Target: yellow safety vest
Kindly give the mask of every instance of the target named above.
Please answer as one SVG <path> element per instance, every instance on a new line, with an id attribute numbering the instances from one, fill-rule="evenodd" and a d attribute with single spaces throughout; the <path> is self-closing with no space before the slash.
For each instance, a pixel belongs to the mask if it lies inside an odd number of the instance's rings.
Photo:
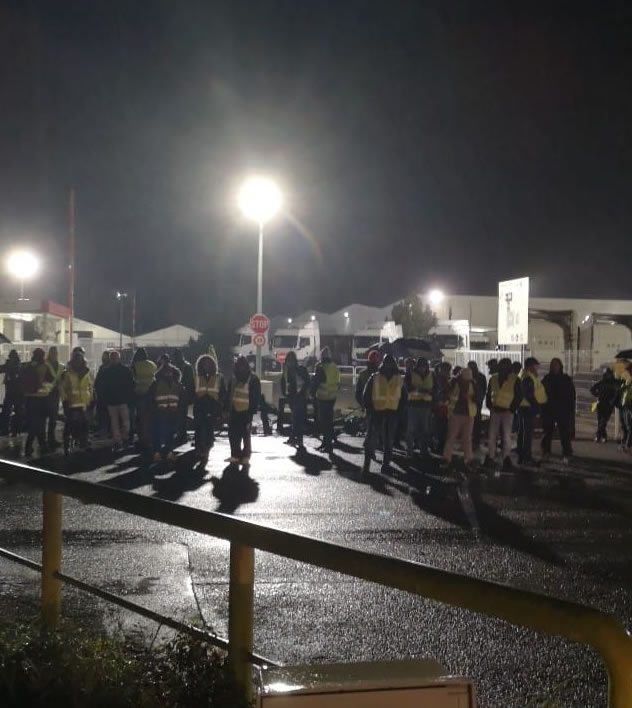
<path id="1" fill-rule="evenodd" d="M 246 382 L 240 382 L 233 378 L 231 408 L 236 412 L 244 412 L 249 410 L 250 401 L 249 399 L 250 377 L 249 377 Z"/>
<path id="2" fill-rule="evenodd" d="M 85 410 L 91 402 L 93 397 L 93 387 L 92 378 L 89 372 L 80 375 L 71 369 L 67 369 L 61 381 L 60 391 L 62 400 L 71 408 Z"/>
<path id="3" fill-rule="evenodd" d="M 46 365 L 49 372 L 53 379 L 51 383 L 51 390 L 53 390 L 59 383 L 65 371 L 65 367 L 57 361 L 57 368 L 54 368 L 50 360 L 46 360 Z"/>
<path id="4" fill-rule="evenodd" d="M 547 396 L 543 385 L 536 375 L 528 371 L 523 371 L 520 377 L 523 380 L 528 377 L 532 379 L 534 387 L 534 395 L 536 402 L 540 405 L 547 403 Z M 531 407 L 527 400 L 523 398 L 520 404 L 521 407 Z"/>
<path id="5" fill-rule="evenodd" d="M 510 373 L 501 386 L 499 384 L 499 375 L 495 372 L 490 379 L 492 408 L 510 409 L 512 403 L 514 399 L 515 384 L 517 379 L 516 374 Z"/>
<path id="6" fill-rule="evenodd" d="M 325 374 L 325 382 L 320 384 L 316 392 L 316 398 L 319 400 L 335 400 L 337 396 L 340 379 L 340 374 L 338 368 L 333 362 L 331 362 L 321 365 Z"/>
<path id="7" fill-rule="evenodd" d="M 207 396 L 213 399 L 217 400 L 219 396 L 220 385 L 221 381 L 221 374 L 217 374 L 212 376 L 196 375 L 195 380 L 195 392 L 197 397 L 200 398 Z"/>
<path id="8" fill-rule="evenodd" d="M 132 363 L 132 370 L 135 381 L 135 392 L 139 395 L 145 395 L 153 382 L 157 368 L 155 363 L 149 360 L 140 360 Z"/>
<path id="9" fill-rule="evenodd" d="M 378 373 L 373 377 L 372 398 L 373 407 L 375 411 L 397 411 L 400 403 L 403 383 L 402 377 L 398 374 L 394 374 L 389 380 L 384 375 Z"/>
<path id="10" fill-rule="evenodd" d="M 632 380 L 630 378 L 624 383 L 621 398 L 621 402 L 622 406 L 628 408 L 632 408 Z"/>
<path id="11" fill-rule="evenodd" d="M 432 372 L 430 372 L 424 377 L 423 377 L 414 371 L 411 374 L 411 379 L 412 389 L 408 394 L 408 402 L 419 401 L 432 402 L 432 392 L 434 384 L 434 378 Z"/>
<path id="12" fill-rule="evenodd" d="M 166 382 L 159 380 L 156 386 L 156 390 L 155 399 L 157 407 L 161 410 L 176 410 L 180 404 L 180 393 L 176 387 L 175 391 L 173 386 L 169 386 Z"/>
<path id="13" fill-rule="evenodd" d="M 467 401 L 468 415 L 473 418 L 476 417 L 477 411 L 477 405 L 475 399 L 475 391 L 473 383 L 469 381 L 468 391 L 469 395 Z M 460 398 L 460 387 L 457 381 L 451 386 L 449 405 L 449 414 L 454 416 L 454 410 Z"/>

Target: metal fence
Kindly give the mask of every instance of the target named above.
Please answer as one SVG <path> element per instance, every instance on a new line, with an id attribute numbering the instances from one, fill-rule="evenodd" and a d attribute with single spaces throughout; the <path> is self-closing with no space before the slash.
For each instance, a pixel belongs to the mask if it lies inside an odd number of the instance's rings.
<path id="1" fill-rule="evenodd" d="M 0 555 L 42 573 L 41 608 L 43 623 L 49 627 L 55 627 L 61 611 L 61 583 L 66 582 L 103 597 L 104 591 L 62 573 L 62 497 L 66 496 L 192 531 L 230 541 L 229 616 L 229 638 L 221 641 L 227 646 L 233 676 L 248 697 L 252 694 L 252 675 L 254 612 L 255 549 L 476 612 L 536 631 L 588 644 L 599 652 L 607 668 L 609 680 L 609 707 L 628 708 L 632 705 L 632 638 L 615 617 L 583 605 L 444 570 L 402 559 L 359 550 L 258 524 L 242 519 L 190 507 L 37 469 L 23 464 L 0 460 L 0 477 L 44 489 L 42 565 L 1 548 Z M 131 603 L 111 595 L 118 604 Z"/>

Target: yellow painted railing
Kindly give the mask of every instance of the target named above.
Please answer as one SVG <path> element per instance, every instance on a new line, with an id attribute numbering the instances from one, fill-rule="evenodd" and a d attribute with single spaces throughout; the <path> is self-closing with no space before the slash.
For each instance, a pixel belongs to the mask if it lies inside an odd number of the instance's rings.
<path id="1" fill-rule="evenodd" d="M 590 645 L 599 652 L 607 668 L 609 680 L 609 707 L 614 708 L 632 708 L 632 638 L 615 617 L 583 605 L 435 568 L 410 561 L 362 551 L 243 520 L 235 517 L 188 507 L 178 504 L 41 470 L 18 463 L 0 460 L 0 477 L 25 483 L 44 490 L 42 585 L 42 620 L 50 627 L 54 627 L 60 612 L 60 580 L 69 580 L 61 572 L 62 496 L 67 496 L 196 532 L 230 541 L 229 631 L 228 644 L 229 660 L 234 676 L 247 695 L 252 693 L 250 664 L 253 646 L 254 548 L 357 578 L 362 579 L 507 621 L 512 624 Z M 2 551 L 2 556 L 18 558 L 7 551 Z M 25 565 L 38 565 L 25 559 Z"/>

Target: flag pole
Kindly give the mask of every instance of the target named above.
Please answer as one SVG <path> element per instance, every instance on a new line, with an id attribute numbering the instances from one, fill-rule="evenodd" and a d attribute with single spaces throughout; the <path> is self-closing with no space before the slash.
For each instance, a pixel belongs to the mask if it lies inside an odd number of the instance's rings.
<path id="1" fill-rule="evenodd" d="M 71 350 L 73 345 L 74 307 L 75 266 L 75 195 L 74 188 L 71 187 L 69 197 L 69 288 L 69 344 Z"/>

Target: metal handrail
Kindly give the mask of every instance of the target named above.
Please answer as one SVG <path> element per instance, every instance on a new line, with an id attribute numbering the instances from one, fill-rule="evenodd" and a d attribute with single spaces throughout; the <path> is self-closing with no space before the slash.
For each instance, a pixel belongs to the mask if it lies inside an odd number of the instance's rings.
<path id="1" fill-rule="evenodd" d="M 0 476 L 44 489 L 44 562 L 43 585 L 46 581 L 47 544 L 58 554 L 57 543 L 61 544 L 61 525 L 59 525 L 59 540 L 47 537 L 57 534 L 49 517 L 56 512 L 50 496 L 64 495 L 157 521 L 230 541 L 229 656 L 235 677 L 242 683 L 247 693 L 251 688 L 247 661 L 252 651 L 254 548 L 260 550 L 404 591 L 504 620 L 518 626 L 588 644 L 599 651 L 609 671 L 609 705 L 613 708 L 629 708 L 632 704 L 632 638 L 615 617 L 590 607 L 493 582 L 439 569 L 412 561 L 362 551 L 214 512 L 188 507 L 175 503 L 38 469 L 19 463 L 0 460 Z M 54 598 L 42 589 L 43 614 L 51 621 L 51 607 L 55 607 Z M 53 563 L 49 565 L 50 583 L 61 569 Z"/>

